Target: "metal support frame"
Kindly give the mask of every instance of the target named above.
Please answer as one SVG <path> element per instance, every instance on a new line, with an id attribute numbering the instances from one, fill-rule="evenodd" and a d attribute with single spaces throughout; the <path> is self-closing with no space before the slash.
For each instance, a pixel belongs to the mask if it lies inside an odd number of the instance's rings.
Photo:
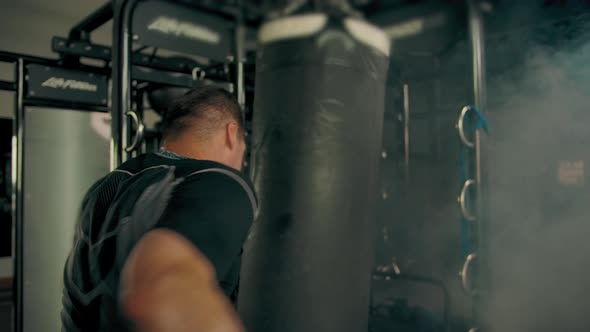
<path id="1" fill-rule="evenodd" d="M 244 43 L 245 35 L 245 27 L 243 23 L 242 8 L 243 10 L 243 0 L 238 0 L 238 9 L 236 17 L 236 25 L 234 33 L 235 56 L 236 76 L 236 94 L 238 102 L 242 110 L 242 116 L 245 123 L 245 105 L 246 107 L 244 80 L 244 65 L 246 58 Z"/>
<path id="2" fill-rule="evenodd" d="M 487 232 L 486 213 L 485 209 L 486 203 L 485 194 L 484 190 L 486 185 L 482 165 L 482 158 L 484 157 L 482 153 L 482 140 L 484 136 L 481 129 L 475 131 L 474 158 L 473 166 L 474 165 L 476 188 L 475 200 L 476 212 L 478 217 L 474 233 L 477 242 L 475 252 L 469 255 L 466 260 L 477 256 L 478 264 L 478 278 L 474 281 L 475 285 L 473 315 L 476 329 L 485 328 L 485 323 L 480 314 L 486 310 L 483 306 L 486 300 L 481 297 L 485 297 L 486 280 L 488 272 L 486 268 L 486 240 Z M 485 59 L 484 20 L 480 0 L 469 0 L 468 5 L 469 21 L 469 31 L 471 40 L 472 54 L 473 78 L 473 89 L 475 105 L 480 112 L 485 115 L 487 111 L 486 78 Z"/>
<path id="3" fill-rule="evenodd" d="M 406 82 L 403 85 L 403 117 L 404 155 L 404 161 L 405 179 L 408 184 L 410 180 L 410 113 L 409 86 Z"/>
<path id="4" fill-rule="evenodd" d="M 0 90 L 15 91 L 16 91 L 17 87 L 17 84 L 13 82 L 11 82 L 0 80 Z"/>
<path id="5" fill-rule="evenodd" d="M 130 119 L 125 115 L 132 110 L 132 101 L 133 57 L 132 50 L 133 36 L 132 27 L 134 11 L 142 0 L 115 0 L 112 5 L 113 13 L 113 39 L 112 60 L 112 102 L 111 113 L 112 117 L 111 124 L 111 147 L 110 166 L 112 170 L 128 159 L 132 157 L 132 152 L 126 150 L 128 143 L 131 139 L 131 127 Z M 234 63 L 236 71 L 235 89 L 240 106 L 245 107 L 244 73 L 243 64 L 245 60 L 244 36 L 245 32 L 241 14 L 236 14 L 237 27 L 235 31 L 235 49 Z"/>
<path id="6" fill-rule="evenodd" d="M 23 245 L 24 213 L 23 205 L 24 199 L 24 152 L 25 148 L 24 143 L 24 136 L 25 132 L 24 121 L 24 73 L 25 63 L 22 58 L 17 60 L 16 65 L 16 100 L 13 126 L 12 149 L 12 173 L 11 177 L 12 187 L 12 219 L 15 230 L 14 255 L 14 271 L 15 304 L 14 317 L 15 331 L 19 332 L 23 331 L 23 278 L 24 249 Z"/>
<path id="7" fill-rule="evenodd" d="M 126 145 L 126 139 L 129 126 L 125 113 L 131 109 L 131 63 L 130 58 L 132 41 L 131 30 L 131 21 L 133 12 L 140 0 L 116 0 L 113 5 L 114 14 L 113 17 L 113 39 L 112 62 L 112 105 L 111 114 L 112 118 L 111 123 L 111 147 L 110 166 L 111 170 L 116 168 L 127 159 L 123 152 Z"/>
<path id="8" fill-rule="evenodd" d="M 469 0 L 469 28 L 471 40 L 472 52 L 473 77 L 474 89 L 475 105 L 480 111 L 485 112 L 487 103 L 486 98 L 486 86 L 485 63 L 484 27 L 483 17 L 481 9 L 479 5 L 480 0 Z"/>
<path id="9" fill-rule="evenodd" d="M 31 106 L 51 108 L 76 110 L 94 112 L 108 112 L 108 106 L 102 106 L 90 105 L 78 103 L 63 103 L 58 101 L 42 100 L 35 100 L 24 98 L 23 102 L 25 106 Z"/>
<path id="10" fill-rule="evenodd" d="M 191 59 L 174 59 L 163 57 L 146 55 L 135 51 L 131 58 L 135 69 L 138 67 L 144 67 L 156 71 L 184 74 L 191 76 L 195 67 L 199 67 L 201 73 L 210 79 L 222 81 L 227 80 L 227 73 L 219 66 L 208 66 Z M 52 42 L 52 50 L 64 57 L 83 57 L 101 60 L 107 62 L 111 61 L 111 48 L 107 46 L 92 43 L 85 41 L 73 41 L 69 39 L 60 37 L 53 37 Z M 133 75 L 134 80 L 136 75 Z"/>
<path id="11" fill-rule="evenodd" d="M 9 52 L 4 51 L 0 51 L 0 62 L 17 63 L 20 58 L 26 63 L 33 63 L 46 65 L 53 66 L 60 65 L 56 61 L 44 58 L 33 56 L 28 55 Z"/>

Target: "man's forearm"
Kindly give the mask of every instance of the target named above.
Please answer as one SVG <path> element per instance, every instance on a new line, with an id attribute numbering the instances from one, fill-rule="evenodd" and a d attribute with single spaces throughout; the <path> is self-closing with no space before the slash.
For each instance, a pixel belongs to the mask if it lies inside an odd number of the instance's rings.
<path id="1" fill-rule="evenodd" d="M 179 267 L 164 274 L 156 280 L 150 289 L 144 289 L 126 299 L 126 311 L 139 332 L 195 331 L 204 332 L 240 332 L 244 330 L 236 313 L 229 301 L 213 280 L 204 281 L 187 268 Z"/>
<path id="2" fill-rule="evenodd" d="M 240 332 L 244 330 L 235 310 L 219 286 L 213 267 L 205 256 L 181 237 L 171 232 L 158 230 L 146 235 L 134 250 L 128 259 L 121 275 L 120 294 L 121 307 L 126 318 L 134 324 L 138 332 L 189 332 Z"/>

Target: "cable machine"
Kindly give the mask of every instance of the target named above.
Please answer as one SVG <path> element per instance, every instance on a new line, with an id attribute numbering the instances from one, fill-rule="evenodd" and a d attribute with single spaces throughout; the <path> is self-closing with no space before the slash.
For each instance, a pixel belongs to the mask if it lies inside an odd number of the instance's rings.
<path id="1" fill-rule="evenodd" d="M 70 243 L 63 234 L 41 240 L 27 237 L 43 233 L 45 228 L 52 226 L 35 219 L 35 211 L 41 211 L 54 222 L 60 222 L 60 227 L 74 230 L 76 208 L 86 188 L 98 177 L 138 154 L 159 148 L 160 133 L 158 124 L 149 128 L 144 121 L 148 107 L 160 115 L 172 99 L 199 85 L 217 85 L 235 93 L 243 109 L 246 120 L 251 119 L 249 102 L 246 97 L 253 89 L 245 84 L 245 76 L 252 66 L 246 66 L 245 38 L 248 32 L 244 17 L 239 7 L 233 11 L 212 9 L 190 3 L 159 0 L 131 0 L 108 2 L 73 27 L 67 37 L 54 37 L 50 46 L 60 57 L 54 60 L 4 52 L 0 53 L 0 61 L 15 64 L 15 81 L 0 81 L 0 89 L 16 92 L 12 162 L 12 212 L 15 229 L 15 332 L 35 331 L 42 327 L 46 329 L 60 329 L 59 312 L 61 305 L 61 258 L 67 254 L 67 248 L 52 248 L 57 244 Z M 104 116 L 100 127 L 106 144 L 94 152 L 99 158 L 109 156 L 108 167 L 85 167 L 79 159 L 73 160 L 72 168 L 93 169 L 93 175 L 81 175 L 83 184 L 77 185 L 75 194 L 62 187 L 62 201 L 68 201 L 68 207 L 46 205 L 41 209 L 30 202 L 33 197 L 46 197 L 46 193 L 31 193 L 27 186 L 41 181 L 24 181 L 35 168 L 28 163 L 34 159 L 25 153 L 35 132 L 27 129 L 28 108 L 33 106 L 85 111 L 62 116 L 76 117 L 80 113 L 82 124 L 97 123 L 88 119 L 98 113 L 106 116 L 110 113 L 110 126 Z M 91 39 L 92 32 L 111 20 L 113 21 L 113 48 L 93 43 Z M 38 262 L 36 253 L 45 251 L 55 255 L 52 272 L 48 271 L 47 263 Z M 67 215 L 56 217 L 54 209 L 68 209 Z M 93 130 L 76 123 L 77 130 L 86 133 Z M 85 58 L 102 65 L 85 65 Z M 88 147 L 80 147 L 80 152 L 89 153 Z M 69 138 L 67 142 L 75 142 L 81 137 Z M 53 277 L 40 280 L 49 273 Z M 57 114 L 52 121 L 59 121 Z"/>

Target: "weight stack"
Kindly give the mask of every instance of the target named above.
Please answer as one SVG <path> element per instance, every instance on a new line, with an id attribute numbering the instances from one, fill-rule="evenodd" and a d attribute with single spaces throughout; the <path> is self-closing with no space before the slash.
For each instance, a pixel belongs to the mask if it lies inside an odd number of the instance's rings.
<path id="1" fill-rule="evenodd" d="M 252 177 L 261 202 L 259 215 L 245 244 L 238 310 L 249 332 L 324 332 L 367 331 L 371 271 L 374 255 L 375 207 L 379 192 L 378 182 L 386 80 L 388 70 L 389 40 L 378 28 L 356 18 L 337 17 L 317 13 L 280 18 L 266 23 L 259 29 L 252 144 Z"/>

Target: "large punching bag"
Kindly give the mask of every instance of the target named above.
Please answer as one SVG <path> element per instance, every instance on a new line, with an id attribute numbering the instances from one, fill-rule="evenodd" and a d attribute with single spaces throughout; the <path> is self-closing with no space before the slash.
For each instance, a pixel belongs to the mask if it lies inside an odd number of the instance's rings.
<path id="1" fill-rule="evenodd" d="M 381 145 L 386 75 L 388 71 L 389 40 L 381 30 L 359 19 L 333 16 L 321 13 L 315 13 L 280 18 L 266 23 L 259 29 L 252 144 L 252 177 L 261 202 L 258 218 L 245 245 L 238 310 L 249 332 L 358 332 L 367 331 L 371 272 L 374 254 L 373 237 L 376 201 L 378 197 L 378 171 Z"/>

